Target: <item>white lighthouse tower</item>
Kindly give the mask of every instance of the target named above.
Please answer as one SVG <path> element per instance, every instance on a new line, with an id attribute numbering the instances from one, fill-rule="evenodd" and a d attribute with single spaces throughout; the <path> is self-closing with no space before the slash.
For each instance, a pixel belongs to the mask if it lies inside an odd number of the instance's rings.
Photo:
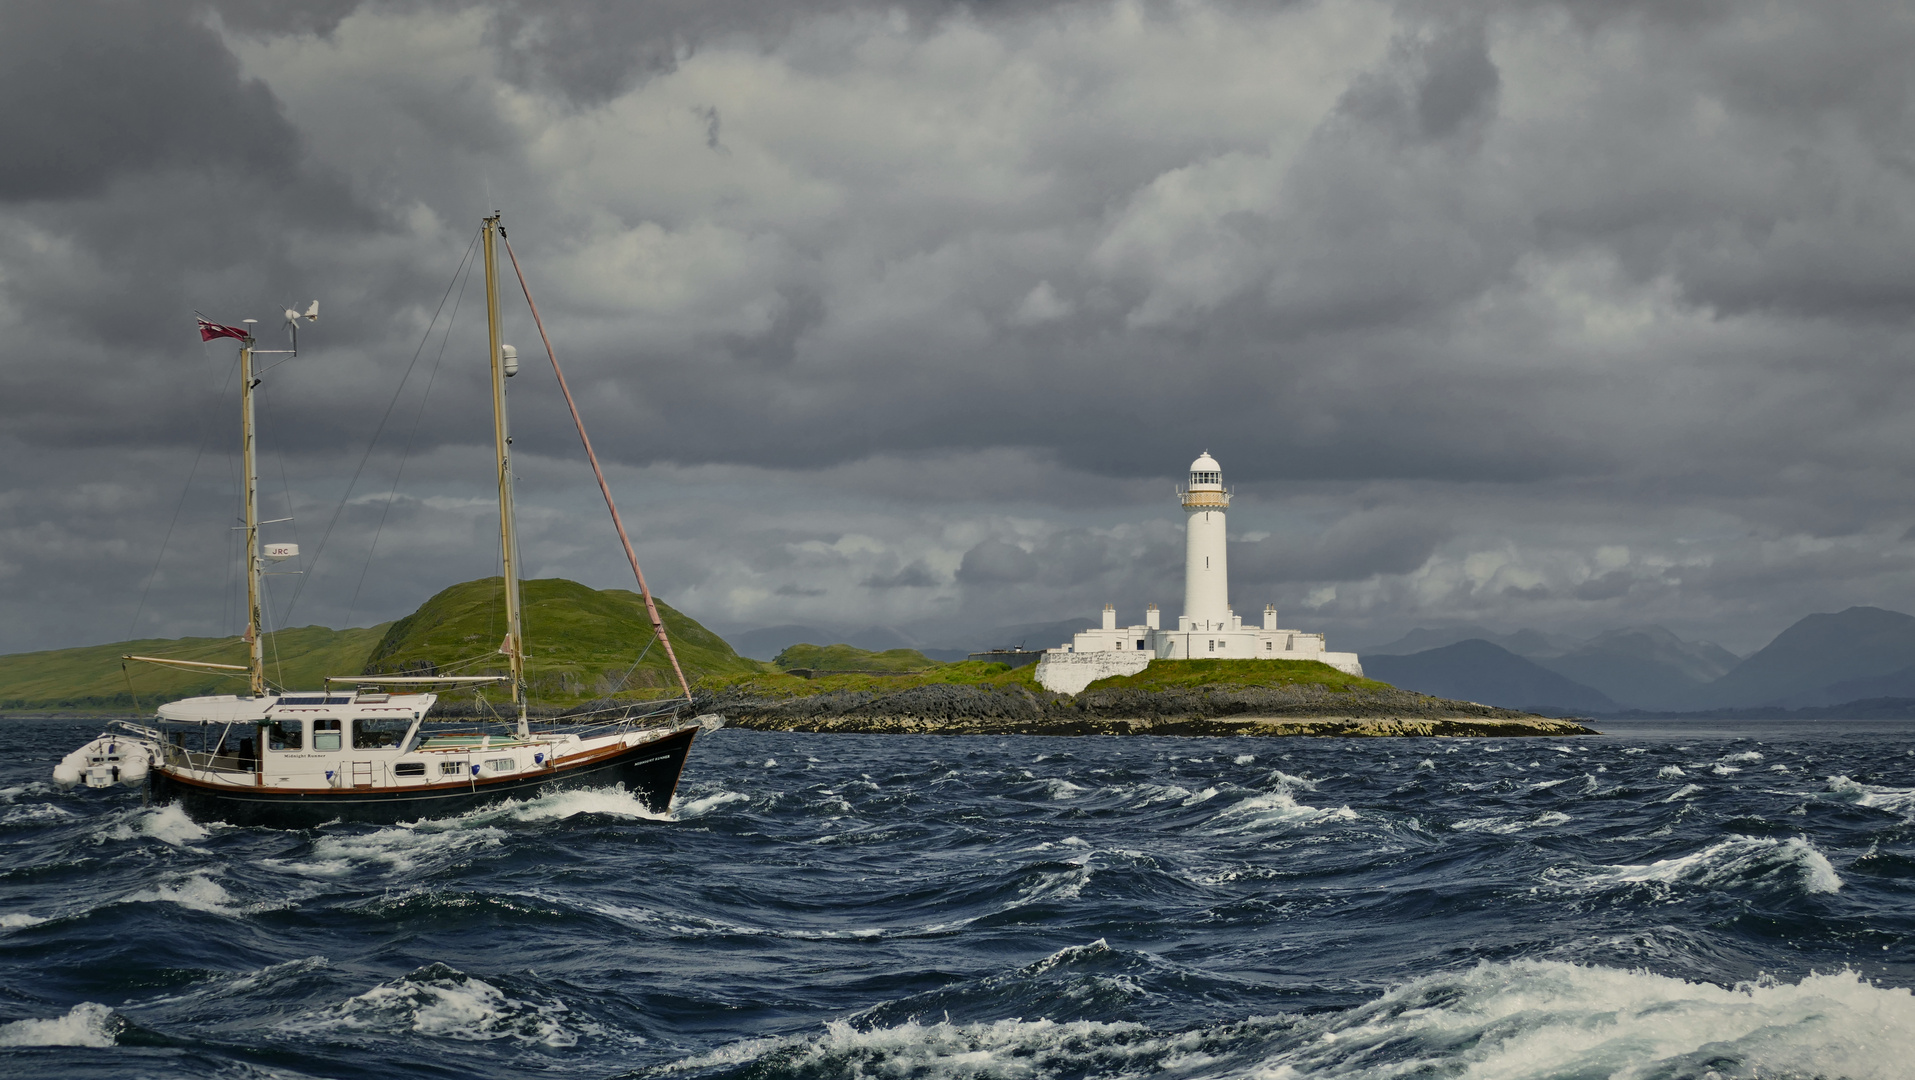
<path id="1" fill-rule="evenodd" d="M 1202 631 L 1231 629 L 1232 619 L 1228 595 L 1226 513 L 1231 496 L 1222 483 L 1220 464 L 1206 452 L 1191 464 L 1188 486 L 1179 492 L 1186 519 L 1186 571 L 1184 611 L 1179 630 Z"/>
<path id="2" fill-rule="evenodd" d="M 1275 605 L 1265 604 L 1259 625 L 1246 626 L 1229 606 L 1226 518 L 1231 493 L 1223 486 L 1221 465 L 1207 451 L 1191 464 L 1187 485 L 1177 491 L 1186 517 L 1186 573 L 1183 611 L 1174 630 L 1161 627 L 1156 604 L 1148 605 L 1144 623 L 1120 626 L 1114 605 L 1105 604 L 1100 627 L 1079 632 L 1069 644 L 1048 651 L 1038 664 L 1036 679 L 1049 690 L 1076 694 L 1094 680 L 1143 670 L 1152 660 L 1249 659 L 1318 661 L 1353 675 L 1363 675 L 1359 659 L 1355 653 L 1328 651 L 1324 634 L 1280 628 Z"/>

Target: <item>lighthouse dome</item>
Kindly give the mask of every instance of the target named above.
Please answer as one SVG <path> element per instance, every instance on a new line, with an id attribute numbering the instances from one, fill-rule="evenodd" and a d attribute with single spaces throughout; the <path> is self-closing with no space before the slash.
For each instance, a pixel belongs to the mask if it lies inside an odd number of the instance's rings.
<path id="1" fill-rule="evenodd" d="M 1221 466 L 1207 451 L 1191 464 L 1189 477 L 1191 489 L 1221 489 Z"/>

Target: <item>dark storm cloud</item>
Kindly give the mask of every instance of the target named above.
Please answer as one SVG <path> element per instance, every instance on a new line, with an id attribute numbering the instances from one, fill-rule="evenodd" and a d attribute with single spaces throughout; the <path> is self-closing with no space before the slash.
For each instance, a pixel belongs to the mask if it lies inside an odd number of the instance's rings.
<path id="1" fill-rule="evenodd" d="M 1378 575 L 1405 574 L 1420 569 L 1453 533 L 1450 524 L 1399 511 L 1386 510 L 1356 513 L 1330 526 L 1302 548 L 1275 538 L 1253 541 L 1233 541 L 1228 552 L 1233 579 L 1247 584 L 1289 582 L 1335 582 L 1358 581 Z"/>
<path id="2" fill-rule="evenodd" d="M 266 86 L 241 75 L 237 62 L 216 33 L 198 18 L 195 4 L 162 1 L 101 8 L 92 5 L 44 0 L 15 0 L 0 15 L 0 121 L 0 200 L 70 200 L 96 195 L 118 178 L 163 166 L 188 166 L 199 170 L 236 169 L 284 178 L 292 172 L 298 141 Z"/>
<path id="3" fill-rule="evenodd" d="M 804 621 L 835 605 L 902 623 L 940 603 L 986 626 L 1175 593 L 1182 540 L 1157 499 L 1204 446 L 1250 496 L 1235 511 L 1236 576 L 1339 628 L 1462 613 L 1479 620 L 1775 621 L 1819 596 L 1915 597 L 1915 578 L 1892 539 L 1909 527 L 1915 456 L 1905 437 L 1915 293 L 1914 20 L 1897 4 L 1303 4 L 585 2 L 57 5 L 31 0 L 0 12 L 0 322 L 16 345 L 0 404 L 0 433 L 20 456 L 61 460 L 8 479 L 0 590 L 28 611 L 82 611 L 139 583 L 196 447 L 225 469 L 229 352 L 192 341 L 188 312 L 274 320 L 281 304 L 323 299 L 306 357 L 268 377 L 271 436 L 305 527 L 332 514 L 484 211 L 501 207 L 607 465 L 683 497 L 648 506 L 663 576 L 708 614 L 741 625 Z M 482 351 L 469 290 L 450 339 L 429 339 L 354 495 L 383 495 L 410 454 L 366 589 L 396 610 L 462 545 L 485 572 Z M 526 465 L 556 478 L 532 559 L 579 575 L 596 566 L 563 518 L 592 509 L 560 476 L 577 461 L 568 421 L 537 364 L 513 388 Z M 362 560 L 379 521 L 363 500 L 342 514 L 333 558 Z M 507 339 L 538 352 L 521 304 L 507 303 Z M 309 587 L 343 612 L 359 582 Z M 107 537 L 141 537 L 106 572 Z M 79 638 L 85 616 L 45 616 Z"/>

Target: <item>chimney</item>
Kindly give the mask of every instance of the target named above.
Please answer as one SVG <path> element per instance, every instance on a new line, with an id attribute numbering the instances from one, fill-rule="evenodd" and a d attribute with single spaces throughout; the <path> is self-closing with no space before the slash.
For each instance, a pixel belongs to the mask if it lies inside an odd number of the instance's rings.
<path id="1" fill-rule="evenodd" d="M 1151 630 L 1156 630 L 1160 629 L 1160 620 L 1158 608 L 1156 604 L 1153 603 L 1148 605 L 1146 615 L 1146 627 Z"/>
<path id="2" fill-rule="evenodd" d="M 1107 630 L 1116 630 L 1116 616 L 1114 606 L 1108 603 L 1104 607 L 1102 614 L 1102 629 Z"/>
<path id="3" fill-rule="evenodd" d="M 1278 628 L 1277 617 L 1277 610 L 1274 604 L 1267 604 L 1263 613 L 1263 629 L 1268 630 L 1274 630 Z"/>

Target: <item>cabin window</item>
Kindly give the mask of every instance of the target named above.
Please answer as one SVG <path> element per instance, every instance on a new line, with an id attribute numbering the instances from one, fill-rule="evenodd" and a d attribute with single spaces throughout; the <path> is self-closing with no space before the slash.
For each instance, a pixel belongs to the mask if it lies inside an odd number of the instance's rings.
<path id="1" fill-rule="evenodd" d="M 448 760 L 440 762 L 440 775 L 445 776 L 460 776 L 464 774 L 468 763 L 464 760 L 452 761 Z"/>
<path id="2" fill-rule="evenodd" d="M 512 758 L 488 759 L 484 764 L 489 771 L 497 772 L 514 771 L 517 767 L 517 761 Z"/>
<path id="3" fill-rule="evenodd" d="M 297 751 L 303 748 L 304 720 L 274 720 L 267 725 L 268 748 L 275 751 Z"/>
<path id="4" fill-rule="evenodd" d="M 395 776 L 415 776 L 422 777 L 425 773 L 425 764 L 421 762 L 401 762 L 395 764 L 393 769 Z"/>
<path id="5" fill-rule="evenodd" d="M 360 718 L 354 720 L 352 742 L 354 749 L 374 749 L 399 747 L 411 725 L 411 719 L 407 718 Z"/>
<path id="6" fill-rule="evenodd" d="M 336 751 L 342 749 L 341 720 L 323 718 L 313 720 L 313 749 L 317 751 Z"/>

